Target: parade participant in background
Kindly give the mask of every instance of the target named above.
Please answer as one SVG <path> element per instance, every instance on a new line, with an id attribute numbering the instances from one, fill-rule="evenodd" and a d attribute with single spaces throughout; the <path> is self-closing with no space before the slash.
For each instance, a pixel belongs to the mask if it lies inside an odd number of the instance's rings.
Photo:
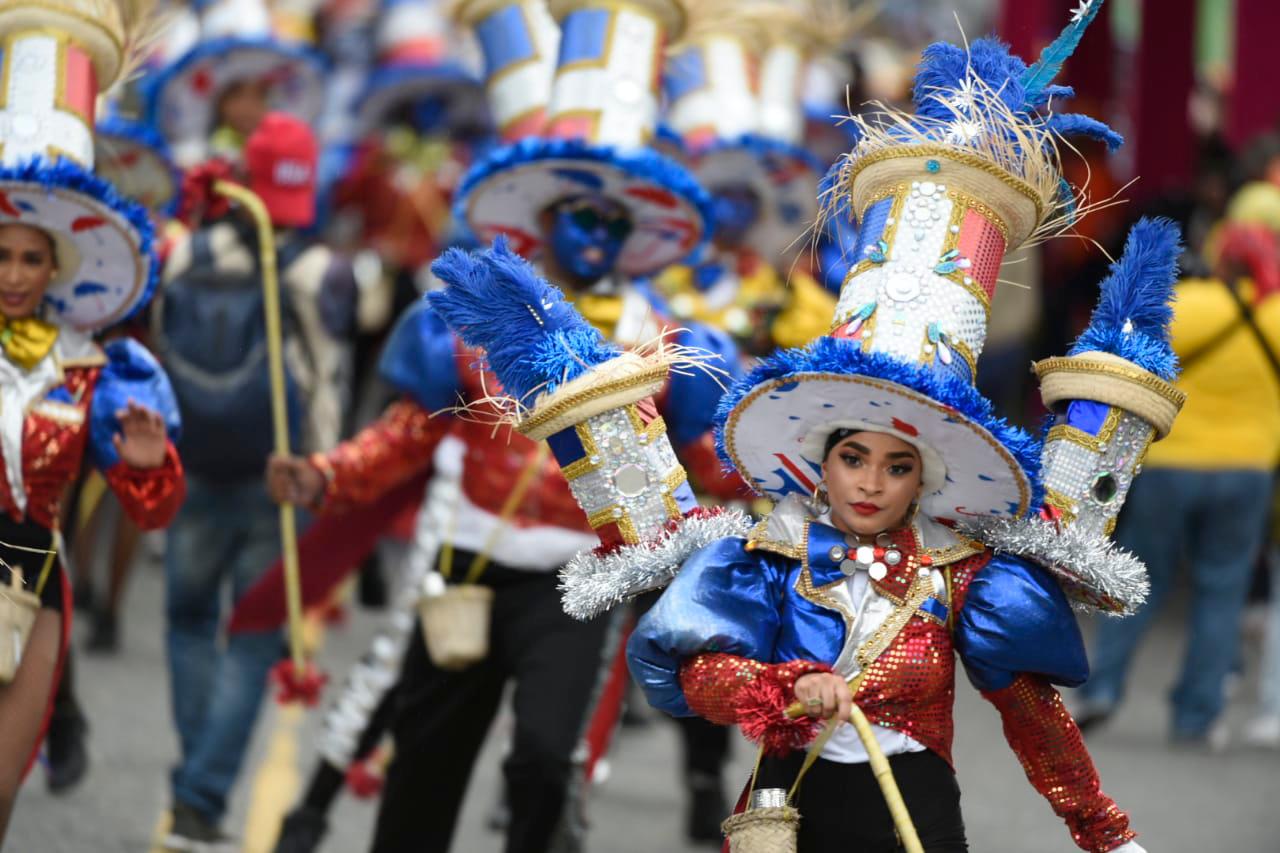
<path id="1" fill-rule="evenodd" d="M 152 341 L 172 376 L 186 427 L 181 445 L 190 474 L 190 493 L 165 542 L 167 643 L 173 709 L 182 755 L 172 774 L 173 818 L 167 845 L 177 851 L 228 840 L 217 828 L 250 740 L 270 669 L 282 655 L 280 632 L 271 630 L 233 635 L 223 650 L 219 641 L 221 601 L 225 587 L 238 599 L 280 551 L 279 516 L 260 484 L 272 440 L 259 240 L 255 228 L 243 210 L 206 208 L 207 221 L 172 249 L 164 270 L 165 283 L 152 311 Z M 308 126 L 292 116 L 269 112 L 244 146 L 249 188 L 261 198 L 275 227 L 281 292 L 291 445 L 320 449 L 338 443 L 349 371 L 347 347 L 355 291 L 349 264 L 299 233 L 314 222 L 316 143 Z M 202 185 L 189 180 L 188 189 L 197 194 Z"/>
<path id="2" fill-rule="evenodd" d="M 490 133 L 484 90 L 478 77 L 460 59 L 457 47 L 467 35 L 453 29 L 439 0 L 386 0 L 376 22 L 377 65 L 368 74 L 351 106 L 351 133 L 358 141 L 347 156 L 347 165 L 332 192 L 333 212 L 326 229 L 336 243 L 364 256 L 362 267 L 371 273 L 361 279 L 361 305 L 356 353 L 357 401 L 353 430 L 377 415 L 389 400 L 388 390 L 376 382 L 378 355 L 392 324 L 422 292 L 427 280 L 425 265 L 457 237 L 450 207 L 458 182 Z"/>
<path id="3" fill-rule="evenodd" d="M 807 244 L 802 234 L 815 219 L 818 176 L 824 168 L 800 145 L 804 125 L 800 94 L 801 78 L 815 39 L 800 9 L 777 2 L 754 4 L 744 10 L 713 1 L 696 6 L 690 34 L 676 47 L 666 69 L 667 125 L 681 137 L 691 170 L 714 197 L 715 226 L 711 243 L 696 265 L 673 267 L 657 280 L 658 290 L 675 316 L 712 323 L 733 335 L 747 353 L 763 356 L 779 346 L 800 346 L 824 332 L 835 301 L 795 261 Z"/>
<path id="4" fill-rule="evenodd" d="M 91 334 L 127 318 L 146 301 L 156 281 L 152 235 L 145 211 L 94 174 L 93 118 L 99 86 L 110 87 L 129 65 L 128 47 L 145 38 L 151 22 L 130 4 L 96 4 L 91 11 L 18 4 L 0 14 L 0 31 L 5 39 L 3 78 L 11 88 L 0 172 L 0 453 L 0 580 L 6 588 L 0 720 L 4 770 L 0 786 L 0 838 L 42 732 L 71 626 L 70 587 L 62 571 L 58 531 L 62 496 L 80 470 L 86 452 L 134 522 L 147 529 L 165 526 L 184 498 L 183 471 L 172 442 L 180 423 L 165 374 L 142 348 L 126 338 L 99 348 Z"/>
<path id="5" fill-rule="evenodd" d="M 1037 364 L 1045 401 L 1058 415 L 1043 447 L 996 417 L 972 384 L 1003 251 L 1063 227 L 1056 215 L 1077 209 L 1074 194 L 1064 194 L 1055 143 L 1061 134 L 1081 132 L 1120 143 L 1101 122 L 1039 110 L 1067 90 L 1050 83 L 1098 7 L 1084 10 L 1030 69 L 995 40 L 929 47 L 916 80 L 916 113 L 887 113 L 859 118 L 860 143 L 844 162 L 835 185 L 858 216 L 866 257 L 845 282 L 830 336 L 767 359 L 725 397 L 717 417 L 723 456 L 757 490 L 779 501 L 771 515 L 748 533 L 727 536 L 685 558 L 675 580 L 638 626 L 628 649 L 633 672 L 658 708 L 740 725 L 763 746 L 749 811 L 725 823 L 731 845 L 760 850 L 767 832 L 783 850 L 786 836 L 801 850 L 967 850 L 950 755 L 955 651 L 1004 720 L 1006 736 L 1032 780 L 1086 851 L 1139 850 L 1126 817 L 1100 790 L 1096 773 L 1052 683 L 1079 684 L 1088 675 L 1083 646 L 1065 591 L 1085 606 L 1131 613 L 1145 592 L 1141 565 L 1105 540 L 1149 442 L 1167 433 L 1182 398 L 1168 383 L 1177 367 L 1166 335 L 1180 239 L 1172 223 L 1140 222 L 1106 282 L 1094 318 L 1067 356 Z M 528 435 L 545 436 L 562 460 L 630 409 L 644 389 L 599 402 L 605 389 L 621 388 L 629 365 L 568 317 L 552 291 L 518 283 L 490 257 L 468 263 L 447 255 L 434 268 L 451 286 L 430 301 L 469 343 L 484 345 L 504 385 L 513 387 L 532 361 L 573 360 L 579 367 L 538 395 L 519 427 Z M 548 331 L 507 342 L 470 306 L 478 289 L 491 314 L 530 310 Z M 650 566 L 662 533 L 609 562 L 620 584 Z M 654 462 L 640 437 L 624 434 L 621 442 L 636 458 Z M 814 738 L 820 718 L 834 719 L 806 759 L 794 750 Z M 637 463 L 610 456 L 615 484 Z M 871 767 L 888 753 L 898 785 Z M 978 129 L 960 141 L 951 135 L 962 120 Z M 1043 488 L 1045 519 L 1027 515 Z M 595 491 L 582 490 L 584 510 L 597 503 Z M 857 719 L 860 737 L 838 723 Z"/>
<path id="6" fill-rule="evenodd" d="M 324 102 L 324 62 L 307 44 L 273 33 L 273 20 L 264 0 L 210 0 L 197 6 L 199 17 L 198 40 L 146 80 L 147 122 L 158 129 L 170 144 L 179 166 L 189 167 L 213 155 L 237 161 L 246 141 L 268 111 L 284 111 L 310 123 L 318 117 Z"/>
<path id="7" fill-rule="evenodd" d="M 66 537 L 72 556 L 70 562 L 75 581 L 78 609 L 82 602 L 92 607 L 92 625 L 86 648 L 89 652 L 114 653 L 119 649 L 119 611 L 128 576 L 142 532 L 101 489 L 100 479 L 89 488 L 88 507 L 82 506 L 75 535 Z M 142 204 L 150 215 L 157 238 L 157 253 L 164 259 L 164 236 L 173 223 L 171 217 L 177 202 L 180 180 L 164 140 L 147 125 L 120 115 L 116 101 L 107 101 L 105 115 L 99 118 L 95 130 L 95 167 L 97 174 L 116 187 L 121 194 Z M 106 595 L 96 599 L 92 577 L 95 558 L 101 546 L 108 552 Z M 144 327 L 136 323 L 113 331 L 129 335 L 145 343 Z"/>
<path id="8" fill-rule="evenodd" d="M 1215 278 L 1182 280 L 1177 288 L 1171 341 L 1183 369 L 1178 385 L 1189 401 L 1169 439 L 1153 448 L 1116 533 L 1116 540 L 1149 564 L 1152 584 L 1151 598 L 1133 619 L 1099 624 L 1093 651 L 1094 672 L 1073 709 L 1082 730 L 1101 724 L 1121 706 L 1133 653 L 1174 586 L 1184 556 L 1193 581 L 1188 637 L 1178 684 L 1172 692 L 1171 739 L 1223 748 L 1230 736 L 1221 718 L 1226 699 L 1224 682 L 1238 660 L 1241 622 L 1252 573 L 1267 536 L 1275 467 L 1280 457 L 1280 319 L 1280 284 L 1267 243 L 1280 229 L 1280 187 L 1256 182 L 1231 202 L 1228 221 L 1209 242 L 1216 259 Z"/>
<path id="9" fill-rule="evenodd" d="M 580 810 L 567 803 L 584 782 L 574 757 L 618 646 L 618 626 L 610 618 L 578 623 L 561 612 L 554 570 L 596 540 L 577 508 L 564 474 L 534 443 L 491 423 L 503 413 L 486 402 L 499 388 L 472 351 L 460 345 L 431 310 L 415 317 L 417 348 L 400 372 L 412 378 L 412 400 L 394 404 L 380 421 L 326 457 L 273 461 L 269 481 L 276 499 L 315 503 L 326 513 L 372 499 L 425 466 L 445 433 L 463 440 L 462 497 L 449 539 L 453 556 L 429 577 L 427 600 L 481 600 L 492 615 L 487 656 L 464 667 L 441 657 L 435 640 L 409 644 L 393 724 L 395 745 L 374 842 L 375 850 L 445 850 L 449 847 L 471 767 L 509 679 L 515 679 L 515 732 L 504 770 L 511 815 L 506 845 L 508 851 L 543 851 Z M 461 217 L 485 241 L 504 234 L 519 251 L 534 257 L 606 335 L 627 349 L 653 344 L 667 327 L 629 280 L 681 259 L 698 246 L 706 227 L 705 197 L 685 170 L 644 147 L 657 112 L 656 79 L 663 35 L 680 29 L 682 5 L 658 0 L 633 8 L 563 2 L 553 8 L 562 23 L 561 66 L 555 69 L 555 27 L 538 3 L 463 3 L 457 14 L 475 29 L 488 60 L 495 120 L 510 143 L 479 161 L 462 183 L 456 205 Z M 700 402 L 718 397 L 720 387 L 704 375 L 674 375 L 661 404 L 678 446 L 705 487 L 727 496 L 738 484 L 724 480 L 710 453 L 707 415 Z M 697 326 L 679 334 L 676 343 L 725 351 L 729 369 L 737 357 L 727 339 Z M 526 311 L 506 329 L 514 339 L 534 321 Z M 499 263 L 518 276 L 524 265 L 506 251 Z M 460 402 L 477 408 L 469 417 L 446 416 Z M 628 530 L 628 522 L 608 517 L 592 523 Z M 608 85 L 589 85 L 601 73 Z"/>

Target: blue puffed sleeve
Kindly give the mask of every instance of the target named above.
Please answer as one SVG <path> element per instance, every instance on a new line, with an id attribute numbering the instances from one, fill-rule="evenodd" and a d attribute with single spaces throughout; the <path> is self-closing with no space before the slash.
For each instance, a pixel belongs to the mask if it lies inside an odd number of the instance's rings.
<path id="1" fill-rule="evenodd" d="M 1087 680 L 1089 668 L 1081 634 L 1075 616 L 1057 581 L 1044 569 L 1018 557 L 998 553 L 973 578 L 956 622 L 954 642 L 972 683 L 981 691 L 998 690 L 1008 686 L 1019 673 L 1037 673 L 1060 685 L 1075 687 Z"/>
<path id="2" fill-rule="evenodd" d="M 691 555 L 655 605 L 641 618 L 627 645 L 627 657 L 630 671 L 652 706 L 674 716 L 692 715 L 679 683 L 679 666 L 685 658 L 705 652 L 723 652 L 762 661 L 772 661 L 778 633 L 785 567 L 780 564 L 785 559 L 763 551 L 746 551 L 744 539 L 728 538 L 716 541 Z"/>
<path id="3" fill-rule="evenodd" d="M 169 380 L 163 369 L 147 349 L 131 338 L 120 338 L 104 346 L 107 362 L 100 372 L 90 405 L 88 443 L 92 461 L 101 470 L 108 470 L 120 461 L 112 439 L 121 430 L 116 415 L 131 400 L 160 414 L 164 420 L 169 439 L 176 444 L 181 430 L 180 412 Z"/>
<path id="4" fill-rule="evenodd" d="M 732 339 L 722 331 L 702 324 L 694 324 L 690 327 L 681 331 L 675 342 L 681 346 L 698 348 L 719 356 L 708 361 L 708 366 L 727 373 L 714 376 L 698 369 L 671 373 L 663 416 L 674 445 L 678 448 L 696 440 L 712 429 L 718 402 L 726 387 L 743 375 L 739 351 Z"/>
<path id="5" fill-rule="evenodd" d="M 399 392 L 408 395 L 429 412 L 456 405 L 461 388 L 456 356 L 456 338 L 434 310 L 424 298 L 415 303 L 403 314 L 390 336 L 379 363 L 379 370 L 383 379 Z"/>

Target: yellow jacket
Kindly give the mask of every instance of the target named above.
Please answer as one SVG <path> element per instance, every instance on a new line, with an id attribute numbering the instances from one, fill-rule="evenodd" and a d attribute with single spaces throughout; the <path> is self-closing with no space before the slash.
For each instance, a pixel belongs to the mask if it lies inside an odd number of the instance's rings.
<path id="1" fill-rule="evenodd" d="M 1280 382 L 1251 330 L 1241 320 L 1238 305 L 1220 280 L 1190 279 L 1178 283 L 1171 340 L 1180 359 L 1188 359 L 1224 334 L 1229 336 L 1190 361 L 1176 384 L 1188 397 L 1167 438 L 1152 445 L 1145 464 L 1153 467 L 1203 469 L 1249 469 L 1272 470 L 1280 459 Z M 1280 293 L 1254 307 L 1254 318 L 1276 353 L 1280 355 Z M 1248 303 L 1252 284 L 1244 283 L 1241 291 Z"/>

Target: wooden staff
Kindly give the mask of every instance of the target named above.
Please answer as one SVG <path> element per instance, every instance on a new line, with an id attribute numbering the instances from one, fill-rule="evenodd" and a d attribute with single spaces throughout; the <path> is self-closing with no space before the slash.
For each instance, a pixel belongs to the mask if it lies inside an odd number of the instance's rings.
<path id="1" fill-rule="evenodd" d="M 279 294 L 279 284 L 274 229 L 265 205 L 257 195 L 245 187 L 223 180 L 214 183 L 214 191 L 239 203 L 252 217 L 257 227 L 266 324 L 266 336 L 275 454 L 282 456 L 290 455 L 289 433 L 282 345 L 282 323 Z M 300 677 L 305 670 L 305 650 L 295 507 L 286 501 L 279 506 L 290 655 L 294 670 Z"/>
<path id="2" fill-rule="evenodd" d="M 853 703 L 851 707 L 850 720 L 866 749 L 873 774 L 881 790 L 906 853 L 925 853 L 894 777 L 889 763 L 880 746 L 871 725 L 857 704 Z M 795 702 L 785 712 L 790 719 L 798 718 L 806 713 L 803 703 Z M 850 680 L 850 686 L 855 695 L 861 679 L 857 677 Z"/>

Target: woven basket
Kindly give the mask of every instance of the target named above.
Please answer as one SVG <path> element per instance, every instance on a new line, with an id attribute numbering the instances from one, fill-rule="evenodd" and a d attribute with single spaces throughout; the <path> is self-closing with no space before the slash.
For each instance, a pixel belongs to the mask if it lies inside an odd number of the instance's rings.
<path id="1" fill-rule="evenodd" d="M 728 838 L 730 853 L 794 853 L 797 849 L 797 835 L 800 816 L 797 810 L 788 806 L 751 809 L 731 816 L 722 823 L 722 830 Z"/>
<path id="2" fill-rule="evenodd" d="M 494 592 L 488 587 L 470 584 L 449 586 L 441 594 L 424 596 L 418 604 L 428 655 L 437 667 L 447 670 L 462 670 L 483 660 L 488 656 L 490 620 Z"/>
<path id="3" fill-rule="evenodd" d="M 36 596 L 18 587 L 0 587 L 0 684 L 8 684 L 13 680 L 28 642 L 41 603 Z"/>

